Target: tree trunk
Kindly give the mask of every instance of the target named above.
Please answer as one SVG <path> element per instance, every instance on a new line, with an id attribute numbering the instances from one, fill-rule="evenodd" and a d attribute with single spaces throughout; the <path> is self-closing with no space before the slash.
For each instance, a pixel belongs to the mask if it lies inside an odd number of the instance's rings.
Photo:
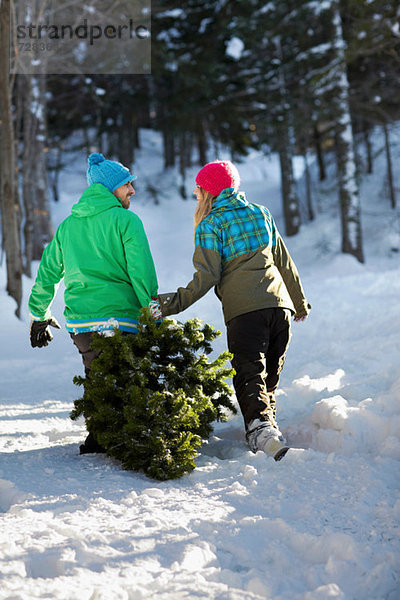
<path id="1" fill-rule="evenodd" d="M 104 139 L 102 127 L 103 123 L 102 114 L 101 108 L 97 108 L 96 115 L 96 124 L 95 129 L 96 127 L 97 147 L 97 151 L 100 153 L 104 154 L 105 152 L 103 146 Z"/>
<path id="2" fill-rule="evenodd" d="M 361 213 L 358 187 L 356 173 L 356 166 L 354 148 L 354 142 L 349 105 L 349 85 L 347 76 L 342 27 L 338 3 L 334 3 L 333 22 L 335 29 L 334 46 L 336 50 L 337 61 L 333 75 L 337 89 L 334 100 L 336 111 L 336 154 L 342 226 L 342 252 L 351 254 L 357 258 L 360 262 L 364 262 L 362 246 L 361 221 Z"/>
<path id="3" fill-rule="evenodd" d="M 180 132 L 179 135 L 179 191 L 183 199 L 187 198 L 185 186 L 186 171 L 187 159 L 186 152 L 187 154 L 187 149 L 185 132 Z"/>
<path id="4" fill-rule="evenodd" d="M 185 148 L 186 162 L 186 168 L 190 168 L 192 165 L 192 151 L 194 146 L 196 142 L 196 136 L 190 132 L 186 132 L 185 135 L 185 142 L 186 150 Z"/>
<path id="5" fill-rule="evenodd" d="M 20 75 L 19 77 L 21 82 L 24 87 L 24 106 L 23 129 L 22 136 L 23 142 L 22 165 L 22 192 L 25 216 L 24 233 L 24 271 L 27 276 L 31 278 L 31 264 L 33 260 L 34 252 L 33 248 L 34 230 L 34 207 L 36 203 L 36 197 L 33 174 L 33 161 L 35 160 L 32 149 L 34 136 L 33 117 L 31 109 L 32 92 L 31 77 L 29 76 Z"/>
<path id="6" fill-rule="evenodd" d="M 19 158 L 22 164 L 21 175 L 25 222 L 24 227 L 24 272 L 31 277 L 31 260 L 40 260 L 45 245 L 51 240 L 53 233 L 50 217 L 50 209 L 48 200 L 47 165 L 46 87 L 46 57 L 42 56 L 41 61 L 42 74 L 30 75 L 18 75 L 18 88 L 17 97 L 18 111 L 21 115 L 21 125 L 19 129 L 19 137 L 22 149 Z M 16 8 L 21 12 L 18 17 L 21 21 L 27 18 L 23 5 L 19 2 Z M 37 14 L 39 9 L 43 8 L 38 0 L 32 3 L 32 11 Z"/>
<path id="7" fill-rule="evenodd" d="M 385 151 L 387 163 L 387 177 L 391 206 L 394 210 L 396 207 L 396 198 L 393 177 L 392 161 L 390 144 L 389 133 L 388 128 L 386 123 L 381 127 L 383 127 L 385 142 Z"/>
<path id="8" fill-rule="evenodd" d="M 59 202 L 59 178 L 60 172 L 62 168 L 62 145 L 60 144 L 54 145 L 51 154 L 51 165 L 49 165 L 49 171 L 50 183 L 53 195 L 54 202 Z"/>
<path id="9" fill-rule="evenodd" d="M 136 117 L 133 127 L 132 136 L 135 149 L 140 150 L 141 146 L 140 145 L 140 140 L 138 123 L 138 119 Z"/>
<path id="10" fill-rule="evenodd" d="M 134 153 L 135 143 L 134 130 L 135 118 L 131 111 L 125 107 L 122 112 L 122 115 L 120 129 L 120 134 L 118 140 L 118 145 L 117 149 L 118 153 L 118 160 L 130 169 L 134 161 Z"/>
<path id="11" fill-rule="evenodd" d="M 84 126 L 83 128 L 84 144 L 86 155 L 89 156 L 92 151 L 91 148 L 91 142 L 89 132 L 89 130 L 87 126 Z"/>
<path id="12" fill-rule="evenodd" d="M 162 132 L 163 137 L 164 159 L 164 169 L 175 166 L 175 143 L 174 134 L 166 126 Z"/>
<path id="13" fill-rule="evenodd" d="M 197 135 L 197 141 L 199 157 L 199 161 L 200 165 L 205 165 L 207 162 L 207 144 L 206 135 L 204 127 L 204 123 L 202 119 L 199 119 Z"/>
<path id="14" fill-rule="evenodd" d="M 373 170 L 373 162 L 372 149 L 372 145 L 370 137 L 370 132 L 367 123 L 364 121 L 362 125 L 362 131 L 366 150 L 367 158 L 367 174 L 372 174 Z"/>
<path id="15" fill-rule="evenodd" d="M 293 150 L 294 146 L 293 139 L 293 135 L 290 124 L 291 118 L 291 100 L 288 93 L 283 68 L 284 60 L 282 54 L 280 39 L 276 37 L 275 41 L 277 52 L 281 65 L 278 76 L 279 80 L 280 111 L 279 118 L 279 124 L 277 128 L 281 174 L 281 188 L 286 236 L 292 236 L 299 232 L 300 225 L 300 213 L 293 168 Z"/>
<path id="16" fill-rule="evenodd" d="M 7 293 L 14 298 L 17 304 L 15 313 L 19 318 L 22 299 L 22 259 L 19 226 L 19 205 L 15 201 L 17 194 L 15 183 L 16 164 L 15 155 L 14 136 L 12 120 L 10 83 L 9 76 L 10 67 L 9 60 L 10 26 L 10 0 L 2 0 L 0 6 L 0 112 L 1 116 L 0 125 L 0 197 L 2 217 L 2 243 L 6 258 L 7 280 Z"/>
<path id="17" fill-rule="evenodd" d="M 293 171 L 292 156 L 288 145 L 282 144 L 279 151 L 281 174 L 281 190 L 285 224 L 285 231 L 287 236 L 295 235 L 299 231 L 300 225 L 299 205 L 297 196 L 294 176 Z"/>
<path id="18" fill-rule="evenodd" d="M 303 155 L 304 163 L 304 168 L 306 187 L 306 196 L 307 210 L 308 218 L 311 222 L 315 217 L 312 202 L 312 194 L 311 190 L 312 188 L 311 181 L 311 177 L 308 158 L 306 149 Z"/>
<path id="19" fill-rule="evenodd" d="M 26 109 L 31 109 L 32 113 L 33 132 L 30 161 L 33 166 L 32 175 L 32 179 L 29 183 L 31 188 L 35 193 L 35 203 L 33 207 L 33 260 L 40 260 L 45 246 L 50 242 L 53 236 L 53 231 L 51 223 L 50 208 L 48 196 L 47 173 L 47 161 L 46 159 L 48 150 L 47 145 L 46 108 L 46 80 L 45 75 L 32 76 L 32 101 L 31 106 Z"/>
<path id="20" fill-rule="evenodd" d="M 326 180 L 326 173 L 321 142 L 321 135 L 317 124 L 314 124 L 313 131 L 313 137 L 316 151 L 319 170 L 319 181 L 323 181 Z"/>

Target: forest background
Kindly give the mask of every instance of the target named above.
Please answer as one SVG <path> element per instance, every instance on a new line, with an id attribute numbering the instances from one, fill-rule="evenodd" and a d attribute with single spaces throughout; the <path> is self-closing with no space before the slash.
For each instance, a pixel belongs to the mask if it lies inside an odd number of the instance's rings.
<path id="1" fill-rule="evenodd" d="M 273 0 L 190 0 L 180 7 L 168 0 L 156 0 L 152 3 L 151 26 L 152 73 L 132 75 L 74 73 L 66 75 L 42 73 L 28 74 L 13 70 L 10 53 L 13 20 L 27 3 L 20 0 L 0 0 L 0 200 L 2 236 L 2 256 L 7 268 L 7 291 L 16 301 L 16 316 L 20 316 L 23 274 L 30 276 L 32 262 L 40 259 L 43 249 L 53 236 L 50 202 L 59 200 L 59 176 L 73 150 L 77 131 L 87 154 L 96 150 L 131 167 L 140 144 L 139 128 L 152 128 L 163 135 L 164 170 L 175 170 L 177 191 L 185 199 L 185 174 L 193 162 L 203 164 L 218 157 L 221 148 L 229 149 L 232 159 L 238 162 L 252 149 L 279 154 L 285 235 L 295 236 L 303 222 L 319 218 L 313 202 L 310 160 L 316 158 L 320 182 L 326 178 L 326 157 L 334 155 L 336 164 L 336 185 L 341 218 L 338 228 L 342 249 L 364 263 L 359 186 L 361 173 L 371 173 L 375 165 L 370 136 L 375 127 L 381 128 L 385 139 L 386 170 L 385 199 L 394 210 L 397 203 L 391 154 L 391 127 L 400 117 L 400 8 L 395 0 Z M 293 172 L 294 156 L 303 156 L 306 186 L 300 199 Z M 162 190 L 147 181 L 145 193 L 157 204 Z M 53 2 L 33 0 L 29 4 L 51 14 Z M 97 3 L 87 0 L 80 9 L 83 16 Z"/>

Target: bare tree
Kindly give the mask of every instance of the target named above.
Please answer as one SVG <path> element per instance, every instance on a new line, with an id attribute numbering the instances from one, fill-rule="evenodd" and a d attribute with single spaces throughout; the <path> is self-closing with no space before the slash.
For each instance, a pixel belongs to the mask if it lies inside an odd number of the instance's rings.
<path id="1" fill-rule="evenodd" d="M 46 101 L 45 97 L 46 89 L 46 75 L 35 75 L 30 78 L 28 87 L 29 94 L 25 95 L 24 110 L 24 119 L 23 140 L 24 144 L 23 157 L 23 190 L 26 222 L 25 229 L 26 253 L 26 262 L 28 266 L 31 260 L 40 260 L 44 248 L 54 236 L 51 223 L 47 179 L 47 160 Z M 28 254 L 28 239 L 30 243 L 30 250 Z"/>
<path id="2" fill-rule="evenodd" d="M 16 185 L 16 166 L 14 136 L 11 106 L 10 67 L 9 58 L 10 36 L 10 0 L 1 0 L 0 9 L 0 37 L 1 41 L 0 48 L 0 196 L 2 220 L 2 247 L 6 257 L 7 279 L 7 293 L 14 298 L 17 304 L 16 314 L 19 318 L 22 299 L 22 260 L 19 227 L 20 206 L 16 201 L 17 196 Z"/>
<path id="3" fill-rule="evenodd" d="M 28 64 L 20 60 L 18 46 L 13 39 L 15 61 L 13 67 L 17 71 L 15 101 L 18 116 L 16 130 L 20 143 L 20 154 L 19 158 L 21 167 L 20 179 L 24 210 L 24 272 L 31 277 L 31 261 L 40 259 L 44 248 L 53 236 L 48 195 L 47 174 L 47 142 L 46 109 L 46 55 L 43 51 L 39 62 L 36 55 L 32 53 L 32 59 L 40 63 L 42 73 L 32 74 L 24 74 Z M 27 8 L 22 1 L 14 1 L 13 7 L 16 23 L 21 24 L 28 24 Z M 34 15 L 46 9 L 46 3 L 33 0 L 30 5 Z"/>
<path id="4" fill-rule="evenodd" d="M 276 127 L 278 135 L 278 149 L 280 161 L 281 177 L 281 191 L 283 206 L 285 225 L 285 231 L 288 236 L 295 235 L 300 230 L 300 212 L 293 167 L 294 145 L 294 139 L 293 128 L 291 124 L 291 99 L 287 87 L 283 56 L 280 37 L 278 35 L 275 39 L 276 52 L 279 58 L 280 64 L 278 71 L 278 79 L 279 113 L 278 123 Z"/>
<path id="5" fill-rule="evenodd" d="M 391 204 L 391 206 L 394 210 L 396 207 L 396 197 L 394 184 L 393 171 L 391 149 L 390 144 L 389 131 L 387 123 L 384 123 L 382 127 L 383 128 L 385 143 L 385 150 L 387 166 L 387 179 Z"/>
<path id="6" fill-rule="evenodd" d="M 342 252 L 354 255 L 360 262 L 364 262 L 362 243 L 359 191 L 356 174 L 356 165 L 352 127 L 349 104 L 349 86 L 344 48 L 345 46 L 338 1 L 332 1 L 334 34 L 333 42 L 335 50 L 331 73 L 332 81 L 336 92 L 332 101 L 335 108 L 336 124 L 336 129 L 335 133 L 339 191 L 339 197 L 341 210 L 342 232 Z"/>

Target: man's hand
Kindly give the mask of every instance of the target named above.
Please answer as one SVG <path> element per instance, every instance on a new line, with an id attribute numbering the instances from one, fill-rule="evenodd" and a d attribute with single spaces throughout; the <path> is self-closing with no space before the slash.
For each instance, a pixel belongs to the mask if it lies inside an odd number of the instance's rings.
<path id="1" fill-rule="evenodd" d="M 49 326 L 59 329 L 61 328 L 59 324 L 55 318 L 51 316 L 51 318 L 45 321 L 31 321 L 30 332 L 30 338 L 31 346 L 40 348 L 48 345 L 50 341 L 52 341 L 53 337 Z"/>
<path id="2" fill-rule="evenodd" d="M 298 317 L 299 316 L 294 316 L 294 321 L 297 322 L 305 321 L 307 317 L 308 316 L 304 316 Z"/>

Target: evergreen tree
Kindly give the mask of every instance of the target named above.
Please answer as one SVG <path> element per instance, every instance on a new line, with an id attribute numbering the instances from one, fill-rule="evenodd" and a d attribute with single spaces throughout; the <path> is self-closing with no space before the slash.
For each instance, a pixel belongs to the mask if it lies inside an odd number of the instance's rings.
<path id="1" fill-rule="evenodd" d="M 154 35 L 152 67 L 156 113 L 156 126 L 163 131 L 167 166 L 174 164 L 173 153 L 179 154 L 181 178 L 185 177 L 185 168 L 190 162 L 191 141 L 197 145 L 200 162 L 207 162 L 207 139 L 229 146 L 233 155 L 245 154 L 249 143 L 247 116 L 241 111 L 241 96 L 246 93 L 246 80 L 239 76 L 240 64 L 227 50 L 232 35 L 235 13 L 243 11 L 242 4 L 236 0 L 225 2 L 191 0 L 178 9 L 170 0 L 158 0 L 153 6 Z"/>
<path id="2" fill-rule="evenodd" d="M 357 0 L 341 0 L 341 8 L 343 27 L 343 33 L 347 43 L 346 57 L 348 66 L 350 89 L 350 105 L 355 129 L 361 136 L 365 144 L 367 160 L 366 171 L 371 174 L 373 167 L 373 157 L 370 133 L 374 126 L 379 125 L 382 129 L 385 142 L 385 152 L 387 163 L 387 188 L 392 208 L 396 208 L 396 198 L 393 174 L 390 139 L 390 124 L 400 117 L 400 92 L 399 84 L 400 74 L 399 53 L 400 52 L 398 2 L 391 0 L 372 0 L 368 2 Z"/>
<path id="3" fill-rule="evenodd" d="M 321 120 L 330 123 L 331 137 L 335 142 L 337 165 L 337 178 L 342 220 L 342 252 L 353 254 L 358 260 L 363 261 L 360 218 L 360 210 L 349 97 L 349 85 L 342 27 L 338 1 L 334 0 L 318 3 L 306 0 L 286 0 L 282 2 L 271 2 L 267 6 L 270 35 L 279 40 L 280 53 L 273 60 L 272 73 L 269 79 L 269 88 L 274 94 L 274 108 L 272 113 L 277 119 L 271 124 L 277 137 L 275 144 L 279 150 L 279 141 L 285 140 L 284 148 L 289 146 L 290 135 L 283 135 L 283 131 L 290 132 L 290 119 L 299 141 L 309 136 L 305 132 Z M 281 182 L 287 187 L 284 197 L 284 206 L 295 207 L 290 190 L 290 169 L 286 169 L 288 175 Z M 285 153 L 285 160 L 290 165 L 289 156 Z M 285 221 L 290 223 L 290 212 Z"/>
<path id="4" fill-rule="evenodd" d="M 211 434 L 213 420 L 226 420 L 228 411 L 237 412 L 231 400 L 232 389 L 224 380 L 233 374 L 232 369 L 223 366 L 230 357 L 229 352 L 224 352 L 215 360 L 209 363 L 208 356 L 212 350 L 211 342 L 220 334 L 207 324 L 201 327 L 201 321 L 194 319 L 183 324 L 171 319 L 165 319 L 158 325 L 144 308 L 137 335 L 124 335 L 116 329 L 112 337 L 95 334 L 92 346 L 99 353 L 99 357 L 93 361 L 90 376 L 86 379 L 79 377 L 75 378 L 75 384 L 84 386 L 84 396 L 76 402 L 70 418 L 77 419 L 81 414 L 85 417 L 88 429 L 106 450 L 108 455 L 120 460 L 124 468 L 143 471 L 151 477 L 162 480 L 179 477 L 195 468 L 196 451 L 202 440 Z"/>
<path id="5" fill-rule="evenodd" d="M 343 35 L 347 45 L 346 54 L 350 86 L 350 100 L 352 113 L 359 121 L 363 120 L 372 125 L 392 122 L 400 117 L 400 96 L 399 81 L 400 75 L 399 52 L 400 47 L 398 2 L 393 0 L 340 0 L 343 29 Z"/>
<path id="6" fill-rule="evenodd" d="M 300 225 L 299 205 L 293 171 L 293 157 L 295 153 L 294 104 L 292 77 L 292 65 L 295 48 L 293 41 L 295 37 L 295 30 L 290 28 L 290 2 L 285 1 L 265 3 L 259 0 L 254 0 L 246 13 L 242 11 L 236 20 L 235 32 L 245 45 L 241 60 L 241 67 L 239 74 L 246 81 L 245 92 L 241 98 L 243 112 L 247 112 L 250 129 L 256 133 L 251 136 L 251 142 L 279 153 L 281 172 L 281 192 L 286 234 L 293 235 L 298 232 Z"/>

